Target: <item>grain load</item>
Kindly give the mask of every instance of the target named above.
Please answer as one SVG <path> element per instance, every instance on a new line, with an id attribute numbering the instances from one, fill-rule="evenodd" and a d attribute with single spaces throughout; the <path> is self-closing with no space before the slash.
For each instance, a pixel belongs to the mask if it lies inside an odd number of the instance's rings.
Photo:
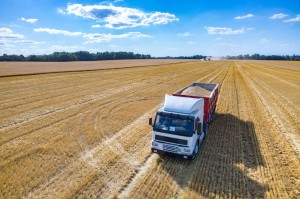
<path id="1" fill-rule="evenodd" d="M 210 91 L 198 86 L 194 86 L 196 87 L 189 87 L 183 91 L 182 92 L 181 94 L 185 95 L 198 96 L 209 97 L 211 93 L 211 91 Z"/>

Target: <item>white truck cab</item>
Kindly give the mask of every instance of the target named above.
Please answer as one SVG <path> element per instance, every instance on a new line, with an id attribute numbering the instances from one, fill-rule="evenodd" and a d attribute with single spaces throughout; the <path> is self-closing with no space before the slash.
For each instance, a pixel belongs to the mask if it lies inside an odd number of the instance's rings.
<path id="1" fill-rule="evenodd" d="M 179 155 L 186 159 L 194 159 L 199 151 L 199 147 L 205 137 L 205 133 L 203 131 L 204 100 L 203 98 L 193 98 L 165 95 L 165 101 L 163 106 L 157 111 L 155 119 L 152 124 L 152 118 L 149 118 L 149 124 L 153 126 L 152 137 L 152 151 L 156 153 L 166 153 Z"/>

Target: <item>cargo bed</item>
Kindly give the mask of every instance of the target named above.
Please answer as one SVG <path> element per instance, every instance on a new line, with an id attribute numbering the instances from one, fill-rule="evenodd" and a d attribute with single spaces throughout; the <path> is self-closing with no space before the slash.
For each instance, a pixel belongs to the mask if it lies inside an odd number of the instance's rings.
<path id="1" fill-rule="evenodd" d="M 213 118 L 214 113 L 216 108 L 216 105 L 218 97 L 219 90 L 219 86 L 218 84 L 198 83 L 195 82 L 173 93 L 173 96 L 185 97 L 194 98 L 203 98 L 204 100 L 204 119 L 203 119 L 205 123 L 209 123 Z"/>

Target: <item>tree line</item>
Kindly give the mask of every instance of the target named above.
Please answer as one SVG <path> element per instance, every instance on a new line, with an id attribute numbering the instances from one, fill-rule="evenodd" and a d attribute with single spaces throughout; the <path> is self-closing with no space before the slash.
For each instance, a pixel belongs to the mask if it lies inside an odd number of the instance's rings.
<path id="1" fill-rule="evenodd" d="M 134 59 L 197 59 L 210 60 L 211 56 L 196 55 L 190 56 L 174 56 L 156 57 L 152 57 L 148 53 L 147 55 L 130 52 L 103 52 L 91 53 L 87 51 L 78 51 L 76 52 L 55 52 L 51 54 L 47 55 L 30 55 L 26 56 L 20 55 L 10 55 L 4 54 L 0 57 L 0 61 L 31 61 L 52 62 L 56 62 L 79 61 L 86 61 L 107 60 L 111 60 Z M 254 55 L 244 54 L 246 55 L 231 56 L 221 57 L 224 59 L 257 60 L 281 60 L 300 61 L 300 55 L 268 55 L 252 54 Z"/>
<path id="2" fill-rule="evenodd" d="M 51 54 L 47 55 L 30 55 L 26 56 L 20 55 L 10 55 L 4 54 L 0 57 L 0 61 L 31 61 L 52 62 L 56 62 L 77 61 L 87 61 L 106 60 L 110 60 L 131 59 L 151 59 L 151 55 L 137 54 L 139 53 L 136 54 L 132 52 L 103 52 L 91 53 L 87 51 L 80 51 L 76 52 L 55 52 Z"/>
<path id="3" fill-rule="evenodd" d="M 159 57 L 155 57 L 155 59 L 207 59 L 208 56 L 198 55 L 195 55 L 191 56 L 171 56 Z"/>
<path id="4" fill-rule="evenodd" d="M 254 55 L 244 54 L 246 55 L 230 56 L 222 57 L 225 59 L 235 59 L 244 60 L 242 59 L 249 60 L 281 60 L 296 61 L 300 61 L 300 55 L 294 55 L 296 54 L 289 56 L 291 55 L 268 55 L 252 54 Z"/>

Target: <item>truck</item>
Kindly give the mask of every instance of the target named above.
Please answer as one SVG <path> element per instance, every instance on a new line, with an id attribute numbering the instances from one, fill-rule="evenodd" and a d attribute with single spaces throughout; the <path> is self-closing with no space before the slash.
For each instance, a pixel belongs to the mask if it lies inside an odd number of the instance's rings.
<path id="1" fill-rule="evenodd" d="M 170 95 L 166 94 L 164 104 L 160 107 L 156 113 L 155 119 L 149 118 L 149 123 L 152 127 L 152 143 L 151 148 L 152 152 L 157 153 L 170 154 L 182 156 L 185 159 L 194 159 L 198 153 L 202 142 L 208 133 L 209 125 L 214 120 L 219 90 L 219 84 L 202 83 L 194 82 Z"/>

